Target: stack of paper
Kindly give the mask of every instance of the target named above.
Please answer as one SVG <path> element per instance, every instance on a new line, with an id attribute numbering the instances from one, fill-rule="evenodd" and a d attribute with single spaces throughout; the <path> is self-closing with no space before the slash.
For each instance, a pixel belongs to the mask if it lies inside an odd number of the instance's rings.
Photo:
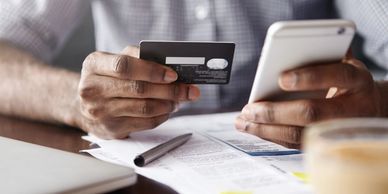
<path id="1" fill-rule="evenodd" d="M 293 193 L 298 194 L 311 193 L 309 186 L 297 180 L 291 173 L 303 171 L 301 159 L 301 154 L 295 154 L 295 150 L 290 150 L 275 144 L 265 141 L 253 136 L 236 131 L 233 126 L 234 119 L 237 113 L 228 113 L 226 114 L 219 114 L 195 116 L 186 116 L 171 119 L 156 129 L 133 133 L 126 140 L 102 140 L 92 136 L 83 137 L 88 141 L 98 144 L 100 148 L 85 150 L 93 156 L 102 160 L 135 168 L 136 172 L 142 175 L 168 185 L 179 193 L 194 194 L 200 193 L 204 194 L 225 193 Z M 194 135 L 188 142 L 159 159 L 144 167 L 136 167 L 133 162 L 135 156 L 161 143 L 177 136 L 191 131 Z M 272 153 L 265 156 L 256 156 L 248 155 L 251 151 L 255 153 Z M 281 154 L 288 153 L 293 153 L 296 155 L 287 155 L 273 156 L 277 151 Z M 241 148 L 251 148 L 246 151 Z"/>

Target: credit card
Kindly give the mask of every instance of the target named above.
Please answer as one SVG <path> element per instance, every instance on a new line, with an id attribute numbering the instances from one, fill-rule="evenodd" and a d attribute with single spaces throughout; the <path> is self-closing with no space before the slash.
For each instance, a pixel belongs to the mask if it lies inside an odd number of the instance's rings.
<path id="1" fill-rule="evenodd" d="M 153 61 L 170 67 L 176 71 L 178 75 L 177 82 L 192 84 L 225 84 L 229 83 L 235 47 L 235 43 L 225 42 L 199 42 L 177 41 L 142 41 L 140 44 L 140 57 L 141 59 Z"/>

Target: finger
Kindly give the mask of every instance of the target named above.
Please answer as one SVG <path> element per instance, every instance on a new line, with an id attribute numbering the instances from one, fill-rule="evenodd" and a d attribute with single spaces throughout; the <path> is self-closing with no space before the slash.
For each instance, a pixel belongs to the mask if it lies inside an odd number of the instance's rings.
<path id="1" fill-rule="evenodd" d="M 133 117 L 153 117 L 170 113 L 174 111 L 177 106 L 176 102 L 163 100 L 145 99 L 135 99 L 115 98 L 104 103 L 98 106 L 91 105 L 87 106 L 83 109 L 84 115 L 91 119 L 95 120 L 99 120 L 107 118 L 128 116 Z"/>
<path id="2" fill-rule="evenodd" d="M 106 103 L 104 111 L 110 115 L 108 116 L 115 117 L 121 117 L 125 116 L 136 117 L 153 117 L 168 114 L 174 111 L 177 107 L 177 103 L 173 101 L 162 100 L 146 99 L 124 99 L 117 99 L 111 100 Z"/>
<path id="3" fill-rule="evenodd" d="M 358 60 L 355 58 L 346 58 L 341 62 L 352 65 L 361 69 L 368 70 L 366 66 L 362 61 Z"/>
<path id="4" fill-rule="evenodd" d="M 109 98 L 115 97 L 128 98 L 148 98 L 169 100 L 176 101 L 180 101 L 195 100 L 199 98 L 200 94 L 199 88 L 194 85 L 182 84 L 178 83 L 168 84 L 159 84 L 141 81 L 125 80 L 120 79 L 116 79 L 109 77 L 96 75 L 91 77 L 81 85 L 79 89 L 81 97 L 87 99 L 102 98 L 100 97 Z"/>
<path id="5" fill-rule="evenodd" d="M 320 99 L 300 100 L 277 102 L 262 102 L 252 103 L 245 106 L 242 111 L 242 114 L 246 120 L 256 123 L 269 124 L 284 125 L 303 126 L 316 121 L 340 117 L 349 117 L 354 115 L 359 110 L 355 110 L 354 104 L 358 101 L 352 99 L 341 97 L 328 99 Z"/>
<path id="6" fill-rule="evenodd" d="M 151 129 L 156 127 L 167 120 L 169 117 L 168 113 L 167 115 L 163 115 L 155 117 L 149 118 L 124 117 L 114 118 L 108 119 L 103 122 L 99 127 L 95 127 L 88 131 L 103 139 L 119 139 L 123 138 L 128 137 L 129 133 L 137 131 Z"/>
<path id="7" fill-rule="evenodd" d="M 328 64 L 315 66 L 309 66 L 298 69 L 287 71 L 283 73 L 280 77 L 279 81 L 279 85 L 283 90 L 290 91 L 297 91 L 318 90 L 327 89 L 331 87 L 343 88 L 347 88 L 352 89 L 361 87 L 365 85 L 370 79 L 369 72 L 356 66 L 348 64 L 340 63 L 336 63 L 332 64 Z"/>
<path id="8" fill-rule="evenodd" d="M 291 144 L 300 144 L 302 136 L 302 132 L 303 128 L 301 127 L 294 126 L 272 125 L 262 124 L 250 122 L 246 120 L 245 120 L 243 116 L 236 118 L 236 127 L 241 131 L 246 132 L 264 139 L 267 139 L 273 141 L 283 142 Z M 240 126 L 244 127 L 242 130 Z M 243 124 L 238 124 L 240 123 L 245 123 Z"/>
<path id="9" fill-rule="evenodd" d="M 140 49 L 138 47 L 132 46 L 129 46 L 125 47 L 121 53 L 122 54 L 137 58 L 139 58 L 140 54 Z"/>
<path id="10" fill-rule="evenodd" d="M 91 73 L 105 76 L 109 76 L 122 79 L 131 80 L 137 80 L 150 82 L 157 83 L 171 83 L 177 79 L 177 75 L 175 71 L 168 67 L 163 65 L 152 62 L 139 59 L 125 55 L 117 55 L 108 53 L 98 52 L 94 52 L 88 56 L 85 60 L 83 64 L 83 73 Z"/>

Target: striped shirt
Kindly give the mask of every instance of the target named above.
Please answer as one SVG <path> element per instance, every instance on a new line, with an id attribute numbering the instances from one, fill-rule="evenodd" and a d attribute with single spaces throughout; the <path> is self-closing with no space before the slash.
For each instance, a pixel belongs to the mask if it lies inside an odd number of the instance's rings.
<path id="1" fill-rule="evenodd" d="M 229 85 L 201 85 L 201 98 L 198 102 L 186 104 L 186 107 L 196 108 L 212 111 L 220 108 L 229 109 L 239 109 L 247 102 L 267 28 L 274 22 L 281 20 L 322 19 L 338 17 L 353 20 L 357 25 L 359 35 L 365 39 L 363 51 L 379 65 L 384 68 L 388 68 L 388 0 L 216 0 L 92 0 L 92 9 L 95 26 L 96 50 L 118 53 L 127 45 L 138 45 L 141 40 L 176 40 L 199 41 L 231 41 L 236 43 L 236 48 L 231 79 Z M 15 0 L 0 2 L 0 38 L 27 50 L 46 61 L 50 61 L 60 49 L 69 35 L 82 19 L 88 2 L 84 0 Z"/>

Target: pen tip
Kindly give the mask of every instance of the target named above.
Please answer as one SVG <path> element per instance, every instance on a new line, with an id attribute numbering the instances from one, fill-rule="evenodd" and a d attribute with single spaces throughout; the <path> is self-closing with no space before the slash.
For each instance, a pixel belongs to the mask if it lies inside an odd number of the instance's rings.
<path id="1" fill-rule="evenodd" d="M 145 161 L 143 157 L 141 156 L 137 156 L 134 160 L 135 165 L 139 167 L 143 167 L 145 165 Z"/>

